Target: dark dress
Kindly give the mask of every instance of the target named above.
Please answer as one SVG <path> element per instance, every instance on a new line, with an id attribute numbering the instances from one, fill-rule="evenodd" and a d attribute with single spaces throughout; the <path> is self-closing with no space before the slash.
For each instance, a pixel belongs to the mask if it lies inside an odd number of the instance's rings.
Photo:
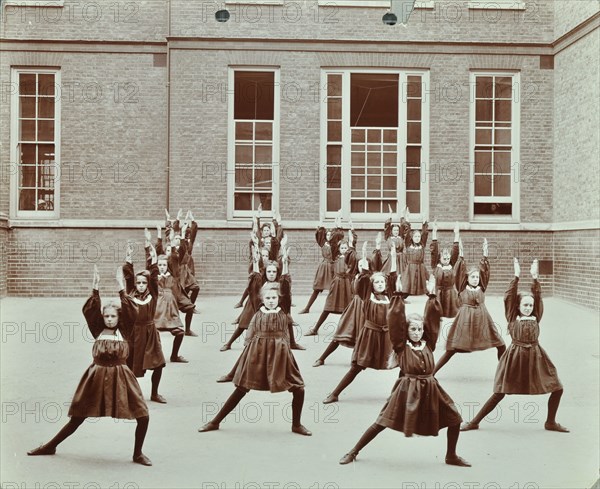
<path id="1" fill-rule="evenodd" d="M 468 285 L 468 279 L 464 260 L 461 256 L 456 265 L 456 285 L 459 295 L 459 310 L 449 331 L 446 346 L 446 351 L 469 352 L 483 350 L 504 345 L 504 344 L 485 305 L 485 290 L 489 281 L 490 273 L 489 262 L 485 256 L 480 260 L 480 278 L 479 285 L 474 288 Z"/>
<path id="2" fill-rule="evenodd" d="M 494 392 L 506 394 L 543 394 L 561 390 L 562 386 L 554 366 L 544 349 L 538 344 L 539 330 L 539 325 L 543 312 L 543 304 L 541 296 L 541 288 L 538 281 L 534 280 L 531 290 L 534 301 L 534 309 L 531 316 L 519 317 L 518 288 L 518 280 L 516 276 L 511 282 L 505 296 L 505 314 L 509 323 L 508 328 L 513 342 L 499 360 L 494 383 Z"/>
<path id="3" fill-rule="evenodd" d="M 377 424 L 402 432 L 408 437 L 414 434 L 425 436 L 437 436 L 440 429 L 459 424 L 462 420 L 454 402 L 439 384 L 432 374 L 435 364 L 432 352 L 435 348 L 439 331 L 441 307 L 435 296 L 430 296 L 426 306 L 424 317 L 424 333 L 421 345 L 411 348 L 412 343 L 408 344 L 408 325 L 406 321 L 404 301 L 400 295 L 393 295 L 387 319 L 392 343 L 401 371 L 400 375 L 393 388 L 390 396 L 376 420 Z"/>
<path id="4" fill-rule="evenodd" d="M 321 249 L 321 253 L 323 258 L 319 264 L 316 271 L 313 283 L 313 290 L 329 290 L 334 276 L 334 262 L 332 254 L 332 248 L 330 244 L 326 239 L 327 230 L 323 227 L 319 227 L 314 235 L 317 243 Z"/>
<path id="5" fill-rule="evenodd" d="M 395 225 L 393 224 L 391 218 L 384 223 L 384 238 L 388 247 L 388 254 L 382 265 L 381 271 L 386 274 L 390 273 L 391 267 L 390 256 L 389 251 L 393 245 L 396 249 L 397 273 L 401 273 L 404 262 L 403 253 L 405 245 L 405 239 L 406 235 L 410 229 L 410 225 L 402 216 L 399 226 L 399 236 L 393 236 L 392 229 Z"/>
<path id="6" fill-rule="evenodd" d="M 337 229 L 333 234 L 330 241 L 332 248 L 332 253 L 336 258 L 333 265 L 334 275 L 325 304 L 323 311 L 332 313 L 341 314 L 352 299 L 352 281 L 357 269 L 357 261 L 354 247 L 350 247 L 344 256 L 339 254 L 339 244 L 345 235 L 341 229 Z M 354 233 L 354 243 L 356 243 L 357 237 Z"/>
<path id="7" fill-rule="evenodd" d="M 415 245 L 412 240 L 412 235 L 410 232 L 406 234 L 403 256 L 402 276 L 402 292 L 411 295 L 422 295 L 426 293 L 426 284 L 428 277 L 428 273 L 424 263 L 425 255 L 425 247 L 428 237 L 428 224 L 424 223 L 421 230 L 421 241 Z"/>
<path id="8" fill-rule="evenodd" d="M 137 314 L 137 308 L 131 297 L 127 296 L 124 291 L 120 291 L 121 307 L 118 325 L 113 339 L 106 335 L 99 336 L 105 328 L 99 292 L 95 289 L 92 295 L 86 302 L 83 308 L 88 327 L 96 340 L 92 348 L 93 362 L 84 373 L 78 385 L 67 415 L 77 417 L 109 417 L 124 419 L 134 419 L 148 415 L 148 410 L 140 387 L 136 378 L 126 363 L 129 351 L 127 339 L 131 336 L 133 327 Z"/>
<path id="9" fill-rule="evenodd" d="M 455 265 L 458 259 L 459 251 L 459 247 L 458 242 L 453 243 L 449 265 L 444 266 L 439 261 L 440 256 L 439 247 L 437 240 L 433 240 L 430 246 L 431 256 L 431 266 L 432 272 L 436 280 L 436 284 L 437 296 L 441 304 L 443 317 L 455 317 L 458 311 L 457 305 L 458 299 L 458 295 L 455 285 Z"/>
<path id="10" fill-rule="evenodd" d="M 152 370 L 166 366 L 165 358 L 163 354 L 160 336 L 154 321 L 158 296 L 158 269 L 156 264 L 148 264 L 148 270 L 150 274 L 147 290 L 142 294 L 138 293 L 135 286 L 135 276 L 133 265 L 127 262 L 122 266 L 127 286 L 128 293 L 132 298 L 138 309 L 138 316 L 134 326 L 132 336 L 129 340 L 130 353 L 127 362 L 136 377 L 143 377 L 146 370 Z"/>

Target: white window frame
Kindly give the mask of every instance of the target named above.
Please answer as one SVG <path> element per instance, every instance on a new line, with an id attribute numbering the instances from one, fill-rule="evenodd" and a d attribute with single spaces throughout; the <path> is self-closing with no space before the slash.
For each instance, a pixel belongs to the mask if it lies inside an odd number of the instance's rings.
<path id="1" fill-rule="evenodd" d="M 235 99 L 235 72 L 242 71 L 261 71 L 274 73 L 274 113 L 272 137 L 273 144 L 272 149 L 272 210 L 263 210 L 261 214 L 264 217 L 274 217 L 274 212 L 279 210 L 280 163 L 280 66 L 244 66 L 230 65 L 228 69 L 228 121 L 227 180 L 227 197 L 228 201 L 227 212 L 227 219 L 231 220 L 252 218 L 254 211 L 235 210 L 235 121 L 234 117 Z"/>
<path id="2" fill-rule="evenodd" d="M 474 222 L 503 222 L 516 223 L 520 222 L 520 184 L 522 163 L 520 157 L 520 89 L 521 85 L 520 78 L 520 72 L 510 71 L 471 71 L 469 82 L 470 89 L 469 128 L 469 156 L 470 160 L 469 179 L 469 221 Z M 475 203 L 495 202 L 502 201 L 502 197 L 483 197 L 475 198 L 475 181 L 476 111 L 476 77 L 486 77 L 484 76 L 509 77 L 513 78 L 513 92 L 511 110 L 511 144 L 512 148 L 511 159 L 511 196 L 506 201 L 512 203 L 512 215 L 481 215 L 475 216 L 474 207 Z"/>
<path id="3" fill-rule="evenodd" d="M 421 208 L 419 213 L 411 211 L 411 220 L 417 222 L 429 215 L 429 196 L 430 140 L 430 115 L 429 86 L 430 74 L 429 70 L 408 69 L 368 68 L 321 69 L 320 98 L 321 102 L 320 123 L 320 210 L 327 219 L 335 219 L 337 211 L 327 211 L 327 74 L 342 74 L 342 93 L 349 95 L 342 101 L 342 155 L 341 188 L 342 216 L 356 223 L 381 223 L 389 216 L 389 212 L 375 213 L 351 213 L 351 164 L 345 163 L 351 161 L 350 96 L 350 77 L 351 73 L 399 74 L 399 116 L 397 166 L 397 182 L 402 182 L 402 186 L 397 188 L 398 212 L 402 213 L 406 203 L 406 182 L 407 108 L 405 90 L 408 76 L 421 76 L 422 82 L 421 139 Z"/>
<path id="4" fill-rule="evenodd" d="M 318 6 L 340 7 L 383 8 L 391 8 L 391 0 L 318 0 Z M 415 3 L 414 8 L 430 9 L 434 8 L 435 0 L 417 0 Z"/>
<path id="5" fill-rule="evenodd" d="M 57 68 L 13 68 L 11 70 L 12 85 L 18 87 L 11 95 L 10 143 L 10 161 L 16 171 L 11 171 L 10 200 L 10 217 L 22 219 L 50 220 L 59 218 L 60 202 L 61 147 L 61 98 L 60 94 L 61 80 L 61 71 Z M 20 74 L 54 74 L 55 86 L 55 102 L 54 137 L 55 153 L 54 160 L 55 164 L 54 185 L 54 209 L 50 211 L 33 211 L 19 210 L 19 172 L 20 158 L 18 154 L 19 136 L 19 78 Z"/>
<path id="6" fill-rule="evenodd" d="M 526 5 L 525 1 L 519 0 L 470 0 L 468 3 L 468 9 L 484 9 L 499 10 L 526 10 Z"/>

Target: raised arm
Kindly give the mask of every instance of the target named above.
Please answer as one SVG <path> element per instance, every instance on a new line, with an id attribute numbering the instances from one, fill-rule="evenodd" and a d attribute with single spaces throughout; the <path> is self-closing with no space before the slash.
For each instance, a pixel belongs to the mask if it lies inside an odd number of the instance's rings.
<path id="1" fill-rule="evenodd" d="M 537 259 L 535 259 L 532 264 L 531 269 L 531 275 L 533 281 L 531 287 L 531 292 L 534 299 L 534 306 L 532 314 L 534 315 L 539 323 L 543 315 L 543 303 L 541 291 L 541 285 L 538 280 L 539 276 L 539 263 Z"/>
<path id="2" fill-rule="evenodd" d="M 134 270 L 132 262 L 133 247 L 130 241 L 129 243 L 128 241 L 126 254 L 125 261 L 122 267 L 126 287 L 126 291 L 129 295 L 135 288 L 135 279 Z"/>
<path id="3" fill-rule="evenodd" d="M 520 275 L 520 266 L 517 258 L 513 258 L 514 273 L 514 277 L 511 281 L 504 295 L 505 316 L 508 322 L 510 323 L 515 320 L 519 312 L 518 295 L 518 287 Z"/>
<path id="4" fill-rule="evenodd" d="M 97 266 L 94 264 L 93 285 L 92 294 L 87 300 L 83 307 L 82 311 L 86 320 L 88 327 L 94 338 L 97 338 L 104 329 L 104 321 L 101 310 L 101 302 L 99 292 L 99 284 L 100 278 Z"/>
<path id="5" fill-rule="evenodd" d="M 423 324 L 424 328 L 423 338 L 431 350 L 431 352 L 435 350 L 437 342 L 439 336 L 440 322 L 443 313 L 441 304 L 435 293 L 435 279 L 432 274 L 427 283 L 427 291 L 428 299 L 425 306 L 424 315 L 424 320 Z"/>
<path id="6" fill-rule="evenodd" d="M 434 221 L 432 228 L 432 241 L 430 245 L 431 261 L 431 270 L 435 270 L 439 262 L 439 247 L 437 239 L 437 223 Z"/>
<path id="7" fill-rule="evenodd" d="M 489 282 L 490 276 L 490 264 L 488 258 L 488 244 L 487 239 L 484 239 L 483 248 L 483 256 L 480 262 L 480 286 L 484 292 L 486 290 Z"/>
<path id="8" fill-rule="evenodd" d="M 390 339 L 394 350 L 397 354 L 401 354 L 405 350 L 407 338 L 407 326 L 404 300 L 399 292 L 397 292 L 392 296 L 387 315 L 387 324 L 388 326 Z"/>
<path id="9" fill-rule="evenodd" d="M 119 319 L 119 329 L 125 339 L 131 338 L 134 325 L 138 315 L 138 308 L 132 297 L 127 294 L 125 290 L 125 281 L 122 268 L 117 266 L 116 275 L 116 279 L 120 297 L 121 307 Z"/>

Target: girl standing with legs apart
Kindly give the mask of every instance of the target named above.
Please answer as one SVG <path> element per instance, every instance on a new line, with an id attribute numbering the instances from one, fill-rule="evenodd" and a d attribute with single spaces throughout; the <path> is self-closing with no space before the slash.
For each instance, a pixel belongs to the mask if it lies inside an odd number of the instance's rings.
<path id="1" fill-rule="evenodd" d="M 489 349 L 493 347 L 497 348 L 497 356 L 499 360 L 506 348 L 484 303 L 485 299 L 485 291 L 489 282 L 490 270 L 488 258 L 488 243 L 484 238 L 483 249 L 483 256 L 478 267 L 467 268 L 463 256 L 462 242 L 459 240 L 459 259 L 456 265 L 456 285 L 458 290 L 460 307 L 457 315 L 449 331 L 446 346 L 446 351 L 435 366 L 434 374 L 442 368 L 455 353 L 464 353 Z"/>
<path id="2" fill-rule="evenodd" d="M 138 316 L 134 326 L 133 334 L 130 340 L 130 352 L 128 360 L 128 364 L 133 371 L 136 377 L 144 377 L 146 370 L 154 370 L 151 379 L 152 384 L 151 401 L 166 404 L 166 399 L 158 393 L 158 388 L 162 374 L 162 371 L 166 364 L 162 349 L 160 336 L 154 322 L 158 297 L 158 273 L 156 252 L 150 241 L 151 237 L 149 231 L 145 228 L 145 247 L 148 253 L 147 270 L 135 274 L 132 262 L 132 245 L 128 245 L 126 260 L 123 267 L 128 293 L 133 299 L 138 308 Z"/>
<path id="3" fill-rule="evenodd" d="M 530 271 L 533 281 L 530 293 L 518 294 L 518 285 L 520 273 L 519 261 L 514 257 L 514 276 L 505 295 L 505 312 L 512 343 L 499 361 L 494 382 L 494 393 L 471 422 L 463 424 L 462 431 L 479 429 L 479 424 L 507 394 L 529 394 L 533 395 L 551 393 L 548 402 L 548 413 L 544 428 L 549 431 L 568 432 L 569 430 L 555 421 L 563 389 L 555 368 L 544 349 L 538 343 L 539 325 L 543 312 L 543 305 L 539 280 L 538 260 L 534 260 Z"/>
<path id="4" fill-rule="evenodd" d="M 136 419 L 137 423 L 133 456 L 133 462 L 147 466 L 152 465 L 151 461 L 141 452 L 149 422 L 148 409 L 138 382 L 126 363 L 128 352 L 128 344 L 126 340 L 130 338 L 138 310 L 133 300 L 125 292 L 125 282 L 121 268 L 117 268 L 117 282 L 119 287 L 120 305 L 109 303 L 102 307 L 98 288 L 100 279 L 98 268 L 94 266 L 93 294 L 84 305 L 83 312 L 89 329 L 95 339 L 92 351 L 94 363 L 88 368 L 81 379 L 71 403 L 68 415 L 72 418 L 51 441 L 29 452 L 28 455 L 54 455 L 59 444 L 75 432 L 87 417 L 110 417 L 122 419 Z"/>
<path id="5" fill-rule="evenodd" d="M 437 436 L 440 429 L 448 427 L 447 438 L 446 465 L 471 466 L 468 462 L 456 454 L 461 418 L 453 401 L 438 383 L 432 374 L 434 363 L 433 353 L 438 337 L 441 307 L 434 293 L 435 283 L 431 279 L 427 284 L 429 299 L 425 306 L 424 318 L 416 313 L 406 317 L 404 301 L 400 292 L 401 288 L 399 276 L 396 288 L 397 292 L 392 298 L 387 319 L 391 340 L 401 372 L 389 398 L 375 422 L 367 429 L 353 449 L 340 460 L 340 464 L 347 464 L 356 460 L 358 453 L 382 431 L 387 428 L 402 432 L 408 437 L 414 434 L 425 436 Z"/>
<path id="6" fill-rule="evenodd" d="M 313 434 L 301 424 L 301 414 L 304 401 L 304 383 L 290 346 L 288 313 L 278 306 L 280 302 L 289 304 L 289 283 L 286 279 L 279 282 L 267 282 L 261 289 L 262 305 L 252 319 L 248 330 L 245 347 L 238 361 L 233 381 L 236 388 L 214 419 L 200 428 L 200 432 L 218 430 L 221 422 L 237 405 L 250 390 L 260 390 L 274 393 L 288 390 L 293 394 L 292 409 L 292 432 L 309 436 Z M 287 264 L 287 251 L 284 246 L 283 259 Z M 258 251 L 255 249 L 255 262 L 259 260 Z"/>

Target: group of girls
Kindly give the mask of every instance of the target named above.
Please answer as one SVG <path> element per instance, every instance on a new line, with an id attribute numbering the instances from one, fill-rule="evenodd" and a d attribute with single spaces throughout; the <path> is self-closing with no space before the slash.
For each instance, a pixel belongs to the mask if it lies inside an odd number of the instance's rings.
<path id="1" fill-rule="evenodd" d="M 545 430 L 568 432 L 555 418 L 563 390 L 554 366 L 537 341 L 543 309 L 537 259 L 530 268 L 533 284 L 530 293 L 518 292 L 520 265 L 515 257 L 514 276 L 504 298 L 512 344 L 507 350 L 483 302 L 490 275 L 487 240 L 483 245 L 483 255 L 477 267 L 466 267 L 457 224 L 452 248 L 439 249 L 435 222 L 432 227 L 433 242 L 430 248 L 432 273 L 428 273 L 424 260 L 429 228 L 426 220 L 413 231 L 407 209 L 398 225 L 386 220 L 383 239 L 379 233 L 371 257 L 367 257 L 368 242 L 363 243 L 360 260 L 356 252 L 357 237 L 351 223 L 344 231 L 339 214 L 332 230 L 326 230 L 322 222 L 315 235 L 323 251 L 323 260 L 317 270 L 311 298 L 302 312 L 308 312 L 320 291 L 329 290 L 325 305 L 317 324 L 305 334 L 314 336 L 330 313 L 342 314 L 333 341 L 313 366 L 319 367 L 340 344 L 354 348 L 350 369 L 324 403 L 337 402 L 342 391 L 366 368 L 380 370 L 400 367 L 399 377 L 377 418 L 339 463 L 346 464 L 355 461 L 358 453 L 386 427 L 409 435 L 436 436 L 441 429 L 447 428 L 446 464 L 466 467 L 471 465 L 456 453 L 459 432 L 478 429 L 480 421 L 508 394 L 550 394 Z M 94 362 L 81 379 L 69 411 L 70 421 L 52 440 L 27 454 L 31 455 L 54 455 L 57 445 L 76 430 L 87 416 L 109 416 L 137 420 L 133 460 L 139 464 L 152 465 L 141 449 L 149 422 L 147 406 L 135 377 L 153 369 L 151 401 L 166 402 L 157 392 L 164 361 L 158 329 L 170 330 L 175 337 L 170 361 L 185 362 L 178 352 L 184 332 L 178 313 L 193 314 L 194 269 L 190 251 L 197 228 L 189 212 L 182 224 L 179 217 L 168 226 L 168 243 L 163 247 L 159 229 L 158 251 L 150 244 L 150 232 L 145 232 L 148 269 L 134 274 L 131 258 L 132 249 L 129 245 L 125 264 L 116 271 L 121 304 L 101 304 L 98 290 L 99 274 L 95 271 L 92 297 L 84 305 L 84 314 L 95 340 L 93 351 Z M 204 432 L 219 430 L 220 424 L 250 390 L 292 393 L 292 432 L 306 436 L 313 434 L 300 423 L 305 394 L 304 382 L 291 349 L 301 348 L 294 340 L 288 242 L 279 217 L 261 226 L 259 213 L 254 218 L 250 247 L 251 265 L 248 286 L 238 306 L 244 306 L 235 335 L 221 350 L 229 350 L 234 340 L 247 330 L 243 351 L 230 372 L 218 381 L 234 383 L 235 389 L 216 416 L 198 430 Z M 476 351 L 497 347 L 499 360 L 493 394 L 473 420 L 464 424 L 454 402 L 433 376 L 455 354 Z M 433 354 L 437 343 L 442 317 L 454 318 L 442 357 L 435 365 Z M 405 313 L 406 298 L 411 295 L 428 295 L 423 315 Z M 390 252 L 384 261 L 381 250 L 384 240 Z"/>

